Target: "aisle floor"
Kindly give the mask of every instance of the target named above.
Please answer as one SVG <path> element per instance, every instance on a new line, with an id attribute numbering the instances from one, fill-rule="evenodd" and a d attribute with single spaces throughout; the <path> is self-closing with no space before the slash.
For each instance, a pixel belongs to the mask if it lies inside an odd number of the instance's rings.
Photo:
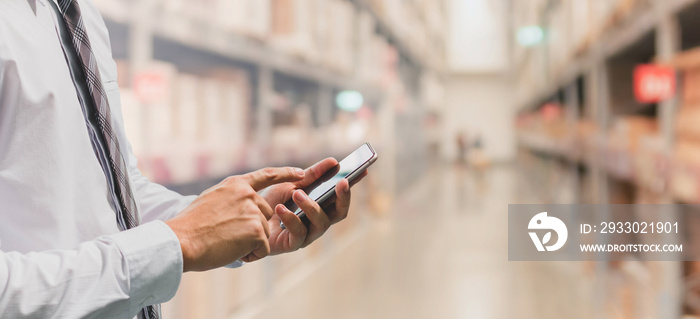
<path id="1" fill-rule="evenodd" d="M 389 216 L 369 221 L 371 225 L 359 238 L 336 254 L 299 285 L 272 300 L 251 318 L 590 318 L 592 288 L 579 278 L 581 264 L 562 262 L 551 263 L 509 262 L 507 255 L 507 212 L 509 203 L 532 203 L 538 201 L 526 192 L 531 185 L 519 179 L 515 168 L 507 166 L 496 167 L 480 175 L 458 166 L 446 165 L 429 173 L 398 198 Z"/>

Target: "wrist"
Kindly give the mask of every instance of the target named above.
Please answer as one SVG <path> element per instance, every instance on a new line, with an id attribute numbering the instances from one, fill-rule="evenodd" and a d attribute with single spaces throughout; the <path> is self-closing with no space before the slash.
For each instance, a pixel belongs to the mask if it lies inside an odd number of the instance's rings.
<path id="1" fill-rule="evenodd" d="M 180 227 L 178 220 L 170 220 L 165 222 L 166 225 L 171 228 L 171 229 L 178 239 L 180 245 L 180 249 L 182 254 L 183 264 L 183 272 L 187 272 L 193 270 L 192 267 L 193 263 L 196 259 L 195 249 L 194 248 L 192 242 L 184 229 Z"/>

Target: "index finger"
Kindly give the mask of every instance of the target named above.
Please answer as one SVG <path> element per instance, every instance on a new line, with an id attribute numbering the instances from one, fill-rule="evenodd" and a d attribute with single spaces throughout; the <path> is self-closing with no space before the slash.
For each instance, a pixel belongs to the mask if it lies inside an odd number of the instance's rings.
<path id="1" fill-rule="evenodd" d="M 256 192 L 272 185 L 287 182 L 295 182 L 301 180 L 305 174 L 304 170 L 299 168 L 287 167 L 280 167 L 276 168 L 268 167 L 241 176 Z"/>

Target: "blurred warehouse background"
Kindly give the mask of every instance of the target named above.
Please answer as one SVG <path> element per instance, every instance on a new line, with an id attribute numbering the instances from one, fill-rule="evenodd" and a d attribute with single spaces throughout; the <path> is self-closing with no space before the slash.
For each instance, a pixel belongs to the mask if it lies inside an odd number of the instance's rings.
<path id="1" fill-rule="evenodd" d="M 168 318 L 586 318 L 678 318 L 700 313 L 700 268 L 695 262 L 639 262 L 509 263 L 505 249 L 507 204 L 515 203 L 700 203 L 700 92 L 700 31 L 700 0 L 93 0 L 106 20 L 119 73 L 121 99 L 127 132 L 145 176 L 184 194 L 196 194 L 229 175 L 269 166 L 292 165 L 305 167 L 326 156 L 342 157 L 367 140 L 381 154 L 368 179 L 356 187 L 351 216 L 312 246 L 292 254 L 265 259 L 237 269 L 185 274 L 178 295 L 163 308 Z"/>

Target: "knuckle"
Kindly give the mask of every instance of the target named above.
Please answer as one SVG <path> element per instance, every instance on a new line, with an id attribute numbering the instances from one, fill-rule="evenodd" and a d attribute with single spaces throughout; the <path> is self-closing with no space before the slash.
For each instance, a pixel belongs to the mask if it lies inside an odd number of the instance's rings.
<path id="1" fill-rule="evenodd" d="M 264 241 L 268 238 L 267 237 L 264 226 L 259 222 L 258 222 L 253 230 L 254 230 L 254 235 L 258 241 Z"/>
<path id="2" fill-rule="evenodd" d="M 214 186 L 207 191 L 208 193 L 212 193 L 216 194 L 226 192 L 227 188 L 227 186 L 225 185 L 218 185 Z"/>
<path id="3" fill-rule="evenodd" d="M 245 226 L 246 226 L 246 230 L 247 237 L 251 238 L 256 241 L 260 240 L 261 238 L 260 234 L 262 233 L 264 236 L 264 229 L 259 219 L 257 218 L 250 218 L 248 222 Z"/>
<path id="4" fill-rule="evenodd" d="M 236 183 L 238 180 L 238 176 L 229 176 L 224 179 L 224 184 L 226 184 L 228 185 Z"/>
<path id="5" fill-rule="evenodd" d="M 230 194 L 238 194 L 242 189 L 241 185 L 235 179 L 231 179 L 233 180 L 227 182 L 226 184 L 221 187 L 221 192 L 226 192 Z"/>
<path id="6" fill-rule="evenodd" d="M 253 200 L 258 196 L 256 192 L 251 187 L 247 186 L 246 187 L 242 187 L 240 191 L 241 193 L 246 199 Z"/>
<path id="7" fill-rule="evenodd" d="M 247 184 L 236 184 L 230 186 L 232 191 L 236 196 L 237 198 L 248 199 L 252 199 L 256 194 L 256 192 Z"/>
<path id="8" fill-rule="evenodd" d="M 250 214 L 256 217 L 261 213 L 259 208 L 255 203 L 251 201 L 247 201 L 244 207 L 244 211 L 248 214 Z"/>
<path id="9" fill-rule="evenodd" d="M 330 228 L 331 224 L 330 220 L 326 218 L 324 218 L 321 222 L 320 220 L 320 225 L 322 229 L 326 229 Z"/>
<path id="10" fill-rule="evenodd" d="M 269 167 L 261 170 L 261 177 L 262 177 L 267 180 L 271 180 L 277 178 L 278 176 L 278 172 L 276 169 Z"/>

